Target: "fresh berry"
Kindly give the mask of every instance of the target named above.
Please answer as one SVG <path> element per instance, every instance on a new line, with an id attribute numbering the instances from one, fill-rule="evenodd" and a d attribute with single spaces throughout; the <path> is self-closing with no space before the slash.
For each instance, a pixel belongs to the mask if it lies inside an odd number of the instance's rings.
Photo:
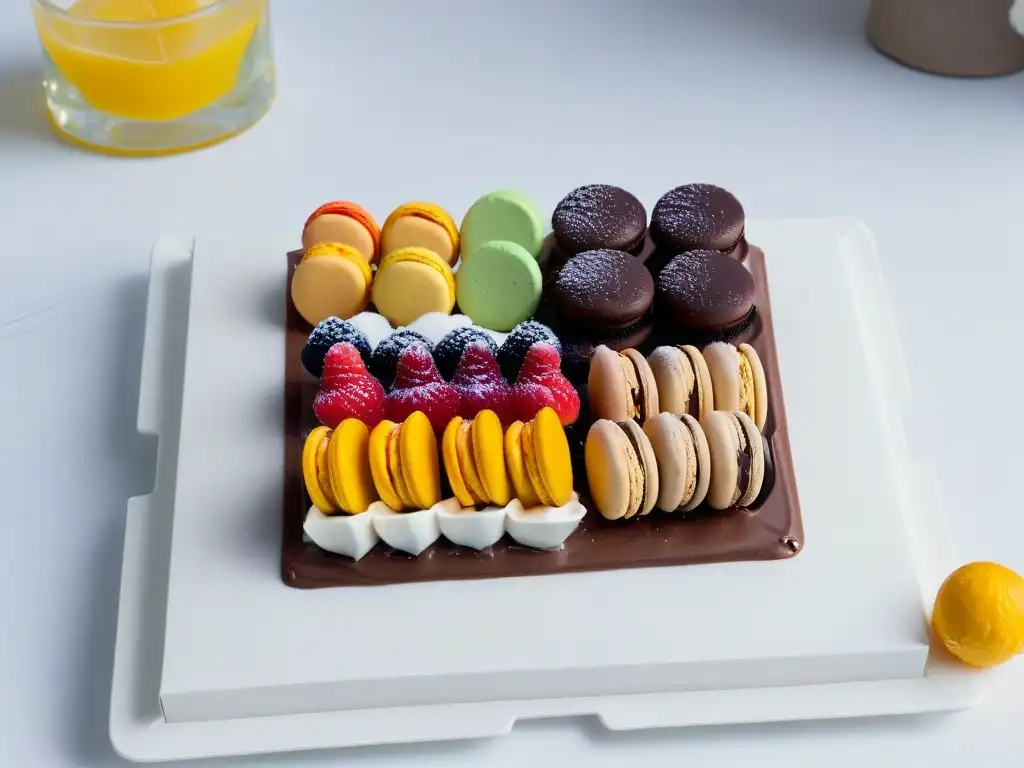
<path id="1" fill-rule="evenodd" d="M 301 352 L 301 361 L 306 370 L 315 377 L 320 378 L 323 372 L 325 356 L 331 347 L 339 343 L 347 343 L 356 348 L 365 363 L 369 362 L 371 355 L 371 346 L 365 334 L 348 321 L 332 316 L 323 320 L 314 328 Z"/>
<path id="2" fill-rule="evenodd" d="M 403 353 L 399 359 L 392 389 L 386 397 L 385 414 L 387 419 L 396 422 L 402 422 L 417 410 L 424 413 L 436 431 L 441 432 L 457 414 L 459 403 L 459 395 L 453 387 L 442 379 L 427 347 L 419 343 L 413 343 Z"/>
<path id="3" fill-rule="evenodd" d="M 502 373 L 509 382 L 515 381 L 529 349 L 536 343 L 545 342 L 552 345 L 559 354 L 561 354 L 561 343 L 555 333 L 547 326 L 532 320 L 528 320 L 516 326 L 505 339 L 497 353 L 497 360 Z"/>
<path id="4" fill-rule="evenodd" d="M 497 354 L 497 347 L 492 337 L 486 331 L 474 326 L 464 326 L 453 330 L 446 334 L 437 344 L 434 349 L 434 359 L 443 378 L 450 381 L 453 377 L 457 367 L 465 351 L 471 343 L 484 343 L 489 349 L 492 356 Z"/>
<path id="5" fill-rule="evenodd" d="M 321 423 L 332 429 L 348 418 L 357 418 L 372 429 L 384 417 L 385 403 L 384 390 L 380 383 L 369 374 L 357 348 L 347 342 L 332 345 L 325 356 L 321 386 L 313 402 L 314 412 Z"/>
<path id="6" fill-rule="evenodd" d="M 580 399 L 577 391 L 561 372 L 559 352 L 552 344 L 540 341 L 529 348 L 511 394 L 511 404 L 516 419 L 526 421 L 533 419 L 543 407 L 550 406 L 558 413 L 562 426 L 569 426 L 579 417 Z"/>
<path id="7" fill-rule="evenodd" d="M 411 344 L 418 343 L 424 346 L 428 354 L 432 354 L 433 348 L 431 342 L 419 333 L 407 329 L 403 329 L 391 334 L 382 341 L 374 350 L 369 363 L 369 370 L 381 383 L 386 389 L 390 389 L 394 381 L 397 365 L 402 355 Z"/>
<path id="8" fill-rule="evenodd" d="M 493 346 L 478 340 L 466 347 L 452 379 L 452 385 L 460 396 L 458 415 L 466 419 L 473 419 L 481 410 L 488 409 L 494 411 L 499 417 L 503 424 L 509 424 L 515 420 L 511 416 L 508 405 L 509 399 L 509 386 L 501 374 L 494 356 Z"/>

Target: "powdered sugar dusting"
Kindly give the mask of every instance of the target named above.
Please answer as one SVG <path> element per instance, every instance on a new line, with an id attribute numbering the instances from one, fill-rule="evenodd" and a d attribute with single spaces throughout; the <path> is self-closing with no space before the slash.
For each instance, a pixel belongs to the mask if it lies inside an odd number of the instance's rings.
<path id="1" fill-rule="evenodd" d="M 567 246 L 604 244 L 608 247 L 629 247 L 646 229 L 646 211 L 638 199 L 621 188 L 603 184 L 592 184 L 579 187 L 568 194 L 556 207 L 552 217 L 552 226 L 560 243 Z"/>
<path id="2" fill-rule="evenodd" d="M 695 183 L 677 187 L 663 195 L 656 204 L 652 212 L 652 230 L 659 241 L 689 247 L 727 248 L 733 245 L 742 233 L 744 220 L 744 212 L 741 204 L 729 191 L 715 185 L 703 183 Z"/>
<path id="3" fill-rule="evenodd" d="M 729 307 L 748 311 L 753 292 L 753 282 L 743 265 L 717 251 L 694 251 L 681 254 L 672 259 L 660 274 L 657 287 L 659 294 L 667 294 L 678 308 L 691 312 L 718 312 Z"/>
<path id="4" fill-rule="evenodd" d="M 564 296 L 571 297 L 581 308 L 592 309 L 601 304 L 613 301 L 624 306 L 639 306 L 645 303 L 649 295 L 643 280 L 637 280 L 637 269 L 647 270 L 631 256 L 623 252 L 610 250 L 596 250 L 582 253 L 572 258 L 562 268 L 555 280 L 555 286 Z"/>

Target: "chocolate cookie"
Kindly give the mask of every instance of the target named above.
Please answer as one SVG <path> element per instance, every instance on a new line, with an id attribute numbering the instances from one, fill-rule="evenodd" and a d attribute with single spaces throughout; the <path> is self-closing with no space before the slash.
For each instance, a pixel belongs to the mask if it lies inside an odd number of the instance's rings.
<path id="1" fill-rule="evenodd" d="M 603 184 L 591 184 L 576 188 L 562 199 L 555 208 L 552 217 L 553 233 L 560 249 L 569 256 L 590 250 L 607 249 L 634 252 L 643 247 L 647 226 L 647 214 L 643 205 L 634 195 L 619 187 Z"/>
<path id="2" fill-rule="evenodd" d="M 661 197 L 655 205 L 651 217 L 651 236 L 659 247 L 679 252 L 703 250 L 715 250 L 734 255 L 741 260 L 746 254 L 744 242 L 745 212 L 739 200 L 725 189 L 709 184 L 698 183 L 684 185 L 674 188 Z"/>
<path id="3" fill-rule="evenodd" d="M 654 281 L 646 267 L 635 258 L 622 251 L 603 249 L 581 252 L 567 261 L 548 288 L 549 297 L 559 316 L 565 321 L 579 328 L 594 331 L 604 331 L 627 327 L 641 320 L 650 310 L 654 297 Z"/>
<path id="4" fill-rule="evenodd" d="M 683 253 L 675 257 L 660 273 L 657 284 L 657 312 L 659 318 L 700 333 L 732 329 L 746 324 L 754 315 L 755 284 L 752 275 L 740 262 L 717 251 L 702 250 Z"/>

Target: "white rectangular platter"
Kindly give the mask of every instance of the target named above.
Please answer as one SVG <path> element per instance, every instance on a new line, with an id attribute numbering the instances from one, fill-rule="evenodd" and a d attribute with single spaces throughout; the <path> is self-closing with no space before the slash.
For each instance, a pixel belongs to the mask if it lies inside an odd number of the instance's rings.
<path id="1" fill-rule="evenodd" d="M 151 760 L 500 735 L 518 719 L 593 714 L 613 729 L 909 713 L 963 708 L 976 701 L 985 676 L 928 657 L 926 617 L 939 580 L 953 567 L 933 477 L 911 456 L 899 415 L 910 393 L 872 238 L 864 226 L 846 219 L 750 221 L 748 237 L 765 249 L 777 344 L 806 537 L 806 549 L 793 560 L 648 569 L 526 578 L 299 591 L 283 586 L 279 572 L 282 436 L 284 254 L 291 244 L 270 238 L 204 237 L 192 243 L 160 242 L 154 250 L 138 428 L 160 437 L 156 488 L 129 505 L 111 715 L 111 739 L 126 758 Z"/>

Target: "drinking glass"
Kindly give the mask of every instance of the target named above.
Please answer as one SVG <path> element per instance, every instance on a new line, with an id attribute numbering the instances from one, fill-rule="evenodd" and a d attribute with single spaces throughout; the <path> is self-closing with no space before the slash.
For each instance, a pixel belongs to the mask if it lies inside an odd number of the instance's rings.
<path id="1" fill-rule="evenodd" d="M 259 120 L 274 100 L 275 75 L 270 37 L 268 0 L 30 0 L 44 53 L 44 86 L 48 116 L 57 132 L 71 142 L 110 154 L 159 155 L 198 149 L 234 136 Z"/>

